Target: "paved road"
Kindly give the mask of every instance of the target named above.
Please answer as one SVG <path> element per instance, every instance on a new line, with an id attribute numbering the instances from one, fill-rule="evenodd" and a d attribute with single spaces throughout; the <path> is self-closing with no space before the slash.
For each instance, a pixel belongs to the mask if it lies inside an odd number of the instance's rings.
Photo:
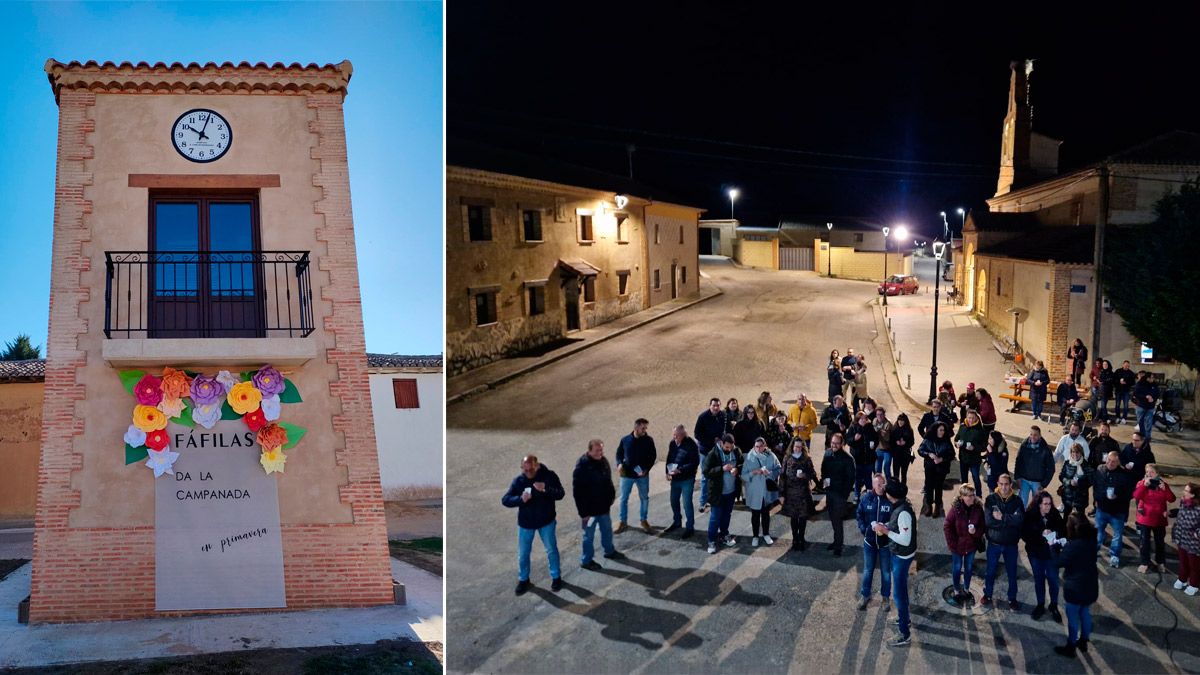
<path id="1" fill-rule="evenodd" d="M 824 364 L 830 348 L 866 350 L 877 366 L 875 322 L 868 306 L 875 286 L 862 282 L 818 279 L 810 273 L 773 273 L 722 267 L 705 268 L 725 294 L 447 409 L 447 536 L 448 668 L 457 672 L 781 672 L 786 670 L 1007 671 L 1060 672 L 1083 669 L 1083 663 L 1062 661 L 1050 649 L 1063 641 L 1063 627 L 1006 611 L 964 616 L 940 600 L 949 578 L 949 561 L 937 520 L 921 519 L 917 568 L 912 579 L 914 644 L 892 652 L 881 644 L 891 633 L 875 602 L 866 613 L 854 610 L 861 546 L 848 546 L 844 558 L 834 558 L 819 545 L 802 554 L 788 554 L 786 535 L 772 547 L 749 548 L 749 512 L 735 512 L 732 531 L 743 536 L 741 548 L 709 556 L 700 535 L 687 541 L 633 531 L 617 536 L 617 546 L 630 557 L 594 573 L 578 568 L 579 534 L 570 494 L 559 508 L 559 539 L 566 589 L 552 594 L 540 544 L 534 545 L 534 591 L 518 599 L 511 594 L 515 579 L 515 512 L 498 505 L 523 453 L 534 452 L 569 485 L 571 469 L 590 437 L 602 437 L 611 451 L 639 415 L 651 419 L 651 432 L 664 450 L 673 423 L 691 424 L 710 396 L 736 396 L 745 404 L 765 389 L 786 400 L 799 388 L 824 398 Z M 1200 624 L 1194 619 L 1200 598 L 1185 598 L 1156 577 L 1104 568 L 1103 600 L 1096 606 L 1096 646 L 1086 663 L 1090 670 L 1170 672 L 1200 669 Z M 652 478 L 651 523 L 660 526 L 670 522 L 665 483 L 657 466 Z M 827 519 L 810 524 L 809 541 L 831 541 Z M 895 411 L 877 369 L 871 392 Z M 1022 570 L 1020 600 L 1033 602 L 1028 566 Z M 778 516 L 771 527 L 778 536 L 788 528 Z M 909 484 L 921 485 L 920 467 L 915 465 Z"/>

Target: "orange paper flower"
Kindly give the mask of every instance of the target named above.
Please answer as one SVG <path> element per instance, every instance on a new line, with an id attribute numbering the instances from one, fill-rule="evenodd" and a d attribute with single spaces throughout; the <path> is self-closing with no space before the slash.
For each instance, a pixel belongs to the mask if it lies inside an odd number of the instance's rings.
<path id="1" fill-rule="evenodd" d="M 160 430 L 165 429 L 168 420 L 164 413 L 155 407 L 143 405 L 137 405 L 134 409 L 132 419 L 133 424 L 140 430 L 147 433 Z"/>
<path id="2" fill-rule="evenodd" d="M 258 409 L 262 399 L 262 395 L 260 391 L 256 389 L 251 382 L 240 382 L 232 387 L 228 393 L 227 400 L 232 409 L 241 416 Z"/>
<path id="3" fill-rule="evenodd" d="M 181 399 L 190 395 L 190 391 L 191 379 L 182 371 L 168 367 L 164 367 L 161 387 L 164 397 L 171 399 Z"/>
<path id="4" fill-rule="evenodd" d="M 288 441 L 286 429 L 274 423 L 263 426 L 257 433 L 257 440 L 262 449 L 262 453 L 270 453 L 286 445 Z"/>

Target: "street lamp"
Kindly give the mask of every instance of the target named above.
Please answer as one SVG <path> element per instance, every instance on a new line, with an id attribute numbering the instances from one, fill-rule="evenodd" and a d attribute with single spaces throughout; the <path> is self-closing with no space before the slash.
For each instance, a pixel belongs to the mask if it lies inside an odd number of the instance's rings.
<path id="1" fill-rule="evenodd" d="M 832 277 L 831 269 L 832 245 L 832 240 L 831 233 L 833 226 L 833 222 L 827 222 L 827 228 L 829 233 L 826 258 L 827 256 L 827 277 Z"/>
<path id="2" fill-rule="evenodd" d="M 947 214 L 944 210 L 938 213 L 942 217 L 944 226 L 944 231 L 943 238 L 949 240 L 949 231 L 948 227 Z"/>
<path id="3" fill-rule="evenodd" d="M 728 190 L 728 195 L 730 200 L 731 206 L 731 220 L 735 219 L 734 218 L 734 203 L 737 198 L 740 194 L 740 190 L 736 188 L 732 188 Z"/>
<path id="4" fill-rule="evenodd" d="M 938 314 L 941 271 L 941 261 L 945 252 L 946 242 L 935 241 L 933 245 L 934 254 L 936 259 L 935 294 L 935 302 L 934 325 L 932 347 L 932 356 L 931 377 L 928 402 L 932 402 L 936 397 L 937 360 Z"/>
<path id="5" fill-rule="evenodd" d="M 882 230 L 884 237 L 885 248 L 884 263 L 883 298 L 882 304 L 887 307 L 888 292 L 887 285 L 888 273 L 887 275 L 888 253 L 888 236 L 890 231 L 890 227 L 884 226 Z"/>
<path id="6" fill-rule="evenodd" d="M 960 207 L 956 209 L 956 213 L 961 216 L 960 230 L 960 234 L 964 228 L 965 230 L 965 216 L 966 212 L 964 208 Z M 953 249 L 953 238 L 951 238 L 951 249 Z"/>

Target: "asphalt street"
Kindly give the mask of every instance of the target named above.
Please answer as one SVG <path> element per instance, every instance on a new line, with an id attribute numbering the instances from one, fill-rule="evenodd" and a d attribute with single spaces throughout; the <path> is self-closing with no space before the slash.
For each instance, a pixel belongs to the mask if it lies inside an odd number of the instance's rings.
<path id="1" fill-rule="evenodd" d="M 892 650 L 883 645 L 893 632 L 876 598 L 864 613 L 855 609 L 861 566 L 861 538 L 848 522 L 844 558 L 824 551 L 832 531 L 824 516 L 808 525 L 809 551 L 790 554 L 786 519 L 773 517 L 774 546 L 751 548 L 749 511 L 735 511 L 731 531 L 740 538 L 739 548 L 706 554 L 702 531 L 689 540 L 632 530 L 616 537 L 617 548 L 629 556 L 624 562 L 599 559 L 605 569 L 596 573 L 579 568 L 580 527 L 569 490 L 571 470 L 591 437 L 604 439 L 609 459 L 636 417 L 647 417 L 662 458 L 674 423 L 691 426 L 712 395 L 751 403 L 763 389 L 790 403 L 798 389 L 821 401 L 826 396 L 825 365 L 830 349 L 852 347 L 868 356 L 871 392 L 894 415 L 897 408 L 885 386 L 877 344 L 882 345 L 870 307 L 876 286 L 863 282 L 821 279 L 810 273 L 743 270 L 727 266 L 704 267 L 724 294 L 447 408 L 447 645 L 447 666 L 451 672 L 690 672 L 879 671 L 1172 672 L 1200 670 L 1200 599 L 1170 589 L 1174 576 L 1136 574 L 1136 553 L 1127 545 L 1122 569 L 1101 569 L 1102 598 L 1095 608 L 1094 649 L 1083 660 L 1067 661 L 1051 650 L 1064 641 L 1065 628 L 1048 619 L 1032 621 L 1033 591 L 1028 563 L 1022 558 L 1019 598 L 1026 609 L 963 612 L 942 601 L 951 567 L 939 520 L 919 519 L 919 554 L 911 577 L 913 645 Z M 535 453 L 568 487 L 568 497 L 558 505 L 558 540 L 566 588 L 552 593 L 542 544 L 534 542 L 532 592 L 516 598 L 516 512 L 499 504 L 525 453 Z M 652 473 L 650 521 L 659 530 L 671 520 L 661 463 Z M 916 462 L 909 474 L 912 501 L 919 503 L 920 465 Z M 981 592 L 983 561 L 977 560 L 973 590 Z M 697 516 L 697 529 L 704 530 L 708 515 Z M 636 491 L 629 508 L 636 522 Z M 1002 577 L 995 595 L 1005 596 Z"/>

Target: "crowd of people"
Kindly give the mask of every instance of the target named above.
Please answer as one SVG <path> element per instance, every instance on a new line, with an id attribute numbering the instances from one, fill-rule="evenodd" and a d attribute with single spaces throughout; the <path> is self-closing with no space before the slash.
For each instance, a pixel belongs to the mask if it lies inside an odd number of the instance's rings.
<path id="1" fill-rule="evenodd" d="M 1176 495 L 1158 474 L 1147 428 L 1141 426 L 1124 448 L 1113 438 L 1104 405 L 1095 436 L 1084 433 L 1084 422 L 1071 420 L 1054 448 L 1034 423 L 1012 458 L 1005 435 L 997 431 L 995 409 L 987 391 L 970 384 L 960 397 L 946 381 L 915 427 L 903 412 L 893 418 L 868 395 L 865 360 L 850 349 L 843 358 L 835 349 L 828 363 L 829 403 L 820 414 L 802 391 L 786 411 L 778 408 L 770 392 L 762 392 L 754 404 L 741 407 L 736 399 L 712 398 L 689 432 L 683 424 L 673 428 L 662 469 L 669 491 L 672 522 L 661 532 L 689 539 L 695 534 L 695 512 L 707 513 L 707 553 L 738 545 L 730 519 L 739 502 L 750 512 L 750 546 L 772 546 L 771 517 L 774 511 L 790 521 L 791 551 L 807 551 L 807 522 L 824 507 L 832 527 L 831 555 L 843 556 L 846 520 L 854 520 L 863 539 L 863 566 L 858 608 L 868 608 L 876 569 L 882 609 L 896 609 L 894 648 L 911 643 L 907 575 L 916 552 L 918 512 L 909 499 L 908 468 L 918 456 L 925 467 L 919 516 L 943 520 L 943 533 L 952 561 L 950 599 L 962 607 L 976 602 L 971 589 L 976 554 L 986 554 L 980 606 L 991 606 L 1003 559 L 1008 607 L 1017 612 L 1019 549 L 1022 543 L 1034 577 L 1034 620 L 1067 618 L 1067 642 L 1055 651 L 1069 657 L 1087 649 L 1092 626 L 1090 608 L 1100 593 L 1096 558 L 1110 529 L 1108 564 L 1120 566 L 1123 536 L 1132 503 L 1140 551 L 1139 572 L 1166 571 L 1165 543 Z M 590 440 L 572 473 L 572 493 L 583 531 L 580 567 L 599 571 L 593 540 L 598 529 L 605 559 L 620 559 L 613 536 L 629 530 L 628 502 L 634 488 L 638 489 L 640 530 L 655 533 L 649 521 L 650 476 L 660 458 L 647 420 L 640 417 L 615 449 L 616 483 L 601 439 Z M 566 496 L 558 476 L 529 454 L 501 502 L 518 510 L 518 596 L 530 588 L 530 551 L 536 534 L 546 549 L 553 591 L 562 588 L 554 503 Z M 1186 485 L 1171 534 L 1180 556 L 1174 587 L 1192 597 L 1200 591 L 1200 486 Z M 1099 387 L 1136 381 L 1130 392 L 1137 399 L 1136 378 L 1100 365 Z M 959 465 L 957 491 L 947 507 L 943 491 L 955 460 Z M 1029 376 L 1035 421 L 1042 420 L 1034 388 L 1040 378 L 1037 367 Z M 824 448 L 817 462 L 814 434 L 823 431 Z M 1122 421 L 1121 392 L 1117 389 L 1116 424 Z M 618 521 L 614 529 L 609 512 L 618 501 Z"/>

